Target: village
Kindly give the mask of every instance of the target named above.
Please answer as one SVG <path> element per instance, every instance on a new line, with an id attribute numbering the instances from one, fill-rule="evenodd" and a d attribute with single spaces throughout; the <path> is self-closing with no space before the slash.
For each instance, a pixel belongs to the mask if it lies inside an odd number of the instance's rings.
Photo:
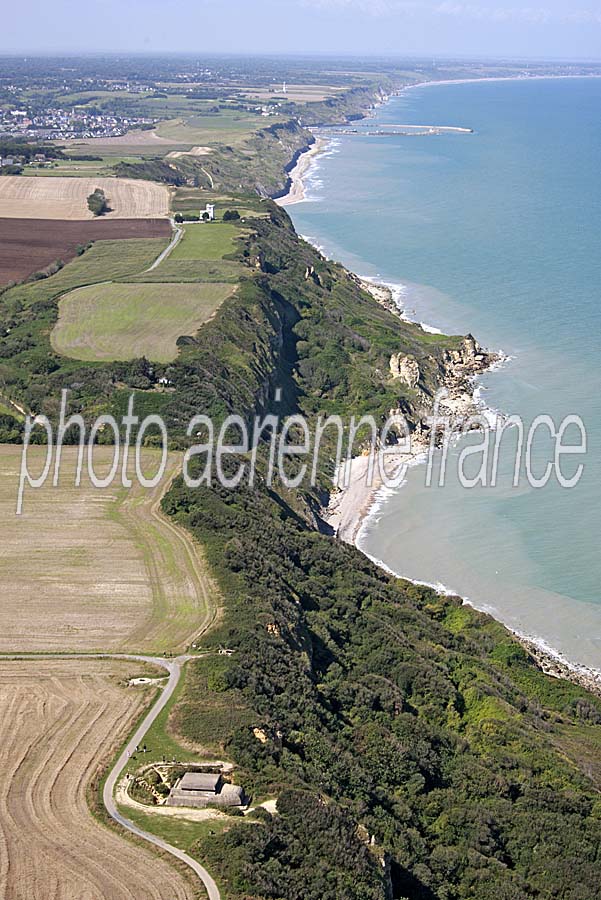
<path id="1" fill-rule="evenodd" d="M 150 117 L 123 116 L 107 114 L 99 114 L 79 109 L 50 108 L 41 113 L 35 113 L 26 107 L 19 109 L 0 109 L 0 136 L 44 140 L 57 140 L 117 137 L 124 135 L 132 128 L 152 128 L 158 120 Z"/>

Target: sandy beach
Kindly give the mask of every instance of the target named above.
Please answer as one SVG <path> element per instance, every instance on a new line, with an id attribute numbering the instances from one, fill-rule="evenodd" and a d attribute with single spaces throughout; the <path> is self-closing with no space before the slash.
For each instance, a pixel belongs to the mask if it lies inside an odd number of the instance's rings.
<path id="1" fill-rule="evenodd" d="M 289 174 L 291 182 L 288 193 L 281 197 L 274 200 L 280 206 L 288 206 L 302 201 L 306 199 L 304 179 L 317 156 L 324 152 L 329 143 L 326 139 L 317 137 L 314 143 L 309 150 L 301 154 L 296 164 Z"/>

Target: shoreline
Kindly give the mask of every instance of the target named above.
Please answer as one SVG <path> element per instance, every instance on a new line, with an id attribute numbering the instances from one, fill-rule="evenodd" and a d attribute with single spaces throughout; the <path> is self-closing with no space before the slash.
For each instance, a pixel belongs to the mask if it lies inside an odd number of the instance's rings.
<path id="1" fill-rule="evenodd" d="M 288 188 L 284 194 L 272 198 L 279 206 L 287 207 L 307 200 L 305 180 L 315 160 L 328 150 L 332 140 L 316 134 L 314 143 L 306 150 L 301 152 L 296 162 L 288 174 L 289 180 Z M 455 79 L 431 80 L 410 83 L 382 97 L 362 116 L 362 120 L 369 119 L 374 111 L 387 103 L 395 97 L 401 96 L 407 91 L 423 87 L 495 82 L 528 81 L 597 78 L 601 78 L 601 75 L 525 75 L 482 77 Z M 449 126 L 439 126 L 448 131 L 454 131 L 472 133 L 472 129 Z"/>
<path id="2" fill-rule="evenodd" d="M 359 548 L 361 531 L 389 495 L 402 487 L 404 477 L 395 488 L 385 485 L 377 466 L 370 484 L 367 480 L 369 456 L 356 456 L 348 463 L 344 461 L 335 476 L 335 484 L 346 486 L 336 487 L 330 496 L 330 502 L 322 511 L 323 520 L 334 529 L 338 538 Z M 462 358 L 448 363 L 445 379 L 440 385 L 448 390 L 448 397 L 440 403 L 440 411 L 453 418 L 453 439 L 460 436 L 464 419 L 472 415 L 489 416 L 494 412 L 488 409 L 478 396 L 479 386 L 476 382 L 477 377 L 504 362 L 508 358 L 500 352 L 483 350 L 469 334 L 463 344 L 474 342 Z M 385 468 L 388 481 L 398 478 L 403 470 L 424 463 L 432 443 L 432 436 L 421 434 L 411 436 L 409 452 L 387 450 L 386 457 L 390 464 Z M 441 333 L 408 317 L 400 301 L 400 289 L 395 299 L 395 285 L 375 279 L 353 275 L 358 284 L 379 303 L 403 321 L 413 324 L 425 331 Z"/>
<path id="3" fill-rule="evenodd" d="M 289 173 L 290 184 L 288 190 L 283 196 L 274 198 L 274 202 L 283 207 L 304 201 L 306 198 L 306 186 L 304 180 L 308 174 L 316 157 L 325 152 L 331 142 L 322 137 L 317 136 L 315 141 L 309 149 L 301 153 L 296 163 Z"/>
<path id="4" fill-rule="evenodd" d="M 367 484 L 368 457 L 361 456 L 351 459 L 348 487 L 333 489 L 328 506 L 321 511 L 324 521 L 334 529 L 338 538 L 355 546 L 374 563 L 394 577 L 418 584 L 424 584 L 439 592 L 454 596 L 461 596 L 445 587 L 409 578 L 391 569 L 381 560 L 375 558 L 360 547 L 361 532 L 391 494 L 396 493 L 402 488 L 403 481 L 397 487 L 389 488 L 380 483 Z M 467 598 L 459 597 L 464 604 L 490 615 L 512 634 L 545 674 L 567 680 L 601 697 L 601 671 L 569 659 L 559 650 L 550 646 L 542 637 L 521 633 L 507 625 L 496 611 L 481 610 Z M 402 319 L 432 333 L 440 333 L 439 329 L 411 319 L 405 312 L 400 302 L 402 285 L 354 275 L 358 282 L 379 302 Z M 463 379 L 460 402 L 453 411 L 457 416 L 477 414 L 498 413 L 488 409 L 479 397 L 479 386 L 476 382 L 477 375 L 503 364 L 511 358 L 499 353 L 486 368 Z M 484 82 L 553 80 L 601 77 L 594 75 L 543 75 L 461 79 L 418 82 L 407 85 L 377 103 L 374 109 L 409 90 L 431 86 Z M 291 205 L 305 198 L 303 180 L 318 153 L 323 153 L 329 142 L 322 139 L 322 145 L 303 154 L 291 174 L 293 184 L 288 195 L 275 201 L 283 205 Z M 412 440 L 411 453 L 397 454 L 396 470 L 425 463 L 430 441 Z M 340 473 L 336 472 L 334 484 L 339 483 Z"/>
<path id="5" fill-rule="evenodd" d="M 404 469 L 402 480 L 394 487 L 385 486 L 375 465 L 372 483 L 368 484 L 369 456 L 359 456 L 341 464 L 334 477 L 334 485 L 341 484 L 348 464 L 348 486 L 334 487 L 327 507 L 322 508 L 322 518 L 335 532 L 337 538 L 354 546 L 376 565 L 394 577 L 430 588 L 438 593 L 460 598 L 463 604 L 494 619 L 512 634 L 545 674 L 569 681 L 601 697 L 601 671 L 569 659 L 563 652 L 549 645 L 544 638 L 518 631 L 505 623 L 497 610 L 481 609 L 467 598 L 441 584 L 434 584 L 406 576 L 392 569 L 382 560 L 373 556 L 362 545 L 362 532 L 390 497 L 401 491 L 405 482 L 406 469 L 425 464 L 431 445 L 431 438 L 411 438 L 411 448 L 409 453 L 387 453 L 387 458 L 392 459 L 393 473 L 387 467 L 387 478 L 394 477 Z M 451 371 L 446 386 L 449 390 L 447 409 L 460 424 L 463 417 L 474 415 L 502 417 L 500 413 L 489 409 L 479 397 L 478 376 L 502 366 L 511 358 L 500 352 L 483 351 L 484 361 L 473 371 L 466 371 L 463 363 Z M 404 321 L 417 325 L 426 331 L 423 324 L 410 319 L 395 296 L 394 284 L 354 275 L 355 279 L 380 303 Z M 450 442 L 461 438 L 461 427 L 454 427 Z M 441 403 L 441 412 L 446 407 Z"/>

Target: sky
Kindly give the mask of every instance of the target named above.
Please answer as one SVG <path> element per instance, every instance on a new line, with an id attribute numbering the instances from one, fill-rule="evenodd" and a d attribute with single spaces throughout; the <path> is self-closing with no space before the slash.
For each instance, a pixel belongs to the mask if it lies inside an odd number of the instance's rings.
<path id="1" fill-rule="evenodd" d="M 377 55 L 495 57 L 573 59 L 601 59 L 601 2 L 586 0 L 532 0 L 532 6 L 514 0 L 328 0 L 135 0 L 29 0 L 25 8 L 16 3 L 5 4 L 0 32 L 0 53 L 111 51 L 249 53 L 340 53 Z"/>

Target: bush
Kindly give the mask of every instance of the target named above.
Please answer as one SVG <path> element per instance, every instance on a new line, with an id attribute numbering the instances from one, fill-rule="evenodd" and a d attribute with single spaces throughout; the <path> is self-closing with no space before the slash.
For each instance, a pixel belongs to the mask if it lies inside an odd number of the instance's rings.
<path id="1" fill-rule="evenodd" d="M 223 215 L 223 221 L 232 221 L 240 219 L 240 213 L 236 210 L 226 210 Z"/>
<path id="2" fill-rule="evenodd" d="M 107 199 L 103 190 L 99 188 L 96 188 L 93 193 L 88 196 L 87 201 L 88 207 L 94 216 L 100 216 L 109 211 Z"/>

